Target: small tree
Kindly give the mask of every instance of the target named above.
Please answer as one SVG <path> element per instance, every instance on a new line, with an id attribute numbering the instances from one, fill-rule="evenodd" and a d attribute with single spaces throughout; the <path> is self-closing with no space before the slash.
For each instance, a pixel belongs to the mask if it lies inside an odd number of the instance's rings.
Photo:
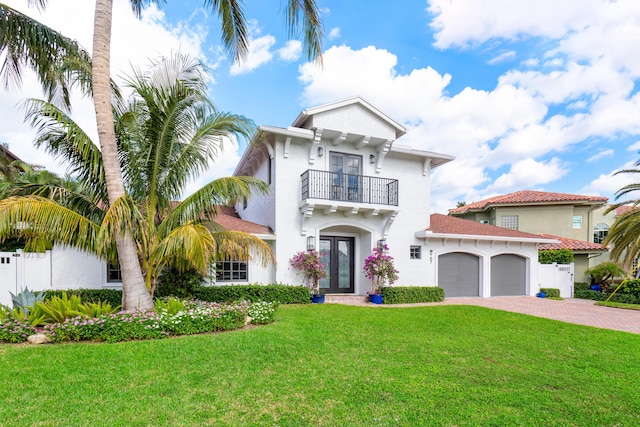
<path id="1" fill-rule="evenodd" d="M 375 294 L 380 294 L 387 281 L 390 286 L 398 280 L 398 273 L 393 264 L 393 257 L 387 254 L 388 248 L 386 244 L 381 247 L 377 247 L 373 248 L 373 253 L 365 259 L 364 267 L 363 269 L 366 277 L 372 280 L 372 292 Z"/>
<path id="2" fill-rule="evenodd" d="M 594 267 L 587 270 L 586 272 L 591 278 L 591 284 L 605 284 L 609 281 L 617 277 L 621 277 L 625 275 L 625 271 L 621 267 L 616 264 L 612 262 L 604 262 Z"/>
<path id="3" fill-rule="evenodd" d="M 326 265 L 321 261 L 319 252 L 313 249 L 308 249 L 310 250 L 297 252 L 290 260 L 290 265 L 304 273 L 303 283 L 310 289 L 311 294 L 316 295 L 320 293 L 319 288 L 319 281 L 328 275 L 325 269 Z"/>

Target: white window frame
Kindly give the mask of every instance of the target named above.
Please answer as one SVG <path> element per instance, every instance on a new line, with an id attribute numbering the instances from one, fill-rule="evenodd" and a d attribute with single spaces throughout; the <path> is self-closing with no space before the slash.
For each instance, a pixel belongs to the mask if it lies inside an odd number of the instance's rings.
<path id="1" fill-rule="evenodd" d="M 510 229 L 515 230 L 519 230 L 519 215 L 503 215 L 501 218 L 501 227 Z"/>

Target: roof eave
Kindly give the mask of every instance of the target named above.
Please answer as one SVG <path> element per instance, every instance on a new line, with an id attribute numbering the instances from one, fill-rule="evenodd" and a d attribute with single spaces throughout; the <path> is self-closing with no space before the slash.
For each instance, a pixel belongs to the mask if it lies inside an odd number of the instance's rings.
<path id="1" fill-rule="evenodd" d="M 557 244 L 561 242 L 553 239 L 539 238 L 531 238 L 519 237 L 501 236 L 481 235 L 465 234 L 443 233 L 436 233 L 426 230 L 422 230 L 415 233 L 416 238 L 427 239 L 435 238 L 438 239 L 454 239 L 476 241 L 490 241 L 534 243 L 541 244 Z"/>

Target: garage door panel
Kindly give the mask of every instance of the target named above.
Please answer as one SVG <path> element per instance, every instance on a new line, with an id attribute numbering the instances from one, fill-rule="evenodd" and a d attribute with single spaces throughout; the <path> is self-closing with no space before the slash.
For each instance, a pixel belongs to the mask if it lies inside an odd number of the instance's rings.
<path id="1" fill-rule="evenodd" d="M 526 294 L 526 259 L 517 255 L 511 254 L 505 254 L 492 257 L 491 262 L 491 296 L 513 296 Z"/>
<path id="2" fill-rule="evenodd" d="M 446 297 L 458 297 L 479 296 L 480 280 L 480 262 L 479 257 L 467 253 L 457 252 L 441 255 L 438 259 L 438 286 L 444 289 Z"/>

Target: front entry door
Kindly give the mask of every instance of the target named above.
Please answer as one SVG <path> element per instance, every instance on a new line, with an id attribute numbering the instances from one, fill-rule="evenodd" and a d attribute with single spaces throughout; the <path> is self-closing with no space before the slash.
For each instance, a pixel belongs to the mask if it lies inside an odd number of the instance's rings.
<path id="1" fill-rule="evenodd" d="M 320 288 L 323 293 L 354 293 L 354 237 L 322 236 L 320 239 L 320 250 L 322 262 L 326 265 L 325 269 L 328 273 L 328 277 L 320 281 Z"/>

